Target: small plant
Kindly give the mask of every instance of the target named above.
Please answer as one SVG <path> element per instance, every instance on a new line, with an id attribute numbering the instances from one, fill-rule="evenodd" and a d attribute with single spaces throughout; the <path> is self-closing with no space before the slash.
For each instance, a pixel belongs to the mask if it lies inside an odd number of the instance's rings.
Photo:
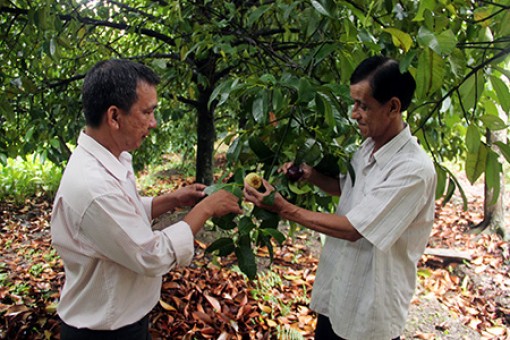
<path id="1" fill-rule="evenodd" d="M 29 273 L 35 277 L 38 277 L 44 270 L 44 265 L 41 263 L 37 263 L 33 265 L 32 265 L 29 270 Z"/>
<path id="2" fill-rule="evenodd" d="M 43 258 L 46 262 L 50 263 L 55 261 L 59 259 L 59 257 L 55 249 L 52 248 L 49 253 L 45 253 L 43 256 Z"/>
<path id="3" fill-rule="evenodd" d="M 25 157 L 7 158 L 5 165 L 0 163 L 0 199 L 6 201 L 12 201 L 16 204 L 22 204 L 27 197 L 41 196 L 42 195 L 52 197 L 58 188 L 62 173 L 62 169 L 50 161 L 44 160 L 38 155 L 32 154 Z"/>
<path id="4" fill-rule="evenodd" d="M 303 340 L 304 338 L 302 334 L 297 330 L 293 328 L 279 325 L 276 327 L 277 335 L 277 339 L 282 340 Z"/>

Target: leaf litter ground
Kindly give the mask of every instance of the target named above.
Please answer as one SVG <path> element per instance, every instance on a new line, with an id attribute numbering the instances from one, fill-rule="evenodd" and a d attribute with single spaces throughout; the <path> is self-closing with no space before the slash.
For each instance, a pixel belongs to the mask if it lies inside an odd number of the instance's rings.
<path id="1" fill-rule="evenodd" d="M 191 266 L 173 270 L 164 276 L 160 302 L 150 314 L 152 336 L 157 339 L 312 339 L 316 316 L 308 307 L 320 250 L 319 235 L 303 231 L 276 249 L 274 262 L 269 264 L 267 249 L 258 249 L 260 274 L 258 280 L 249 281 L 237 270 L 235 257 L 214 258 L 204 252 L 209 242 L 218 236 L 209 231 L 202 231 L 196 241 L 196 256 Z M 436 220 L 429 244 L 429 248 L 446 248 L 469 253 L 470 261 L 453 261 L 436 256 L 424 255 L 419 264 L 419 279 L 403 338 L 410 339 L 510 339 L 510 269 L 509 245 L 495 235 L 477 235 L 466 232 L 482 219 L 482 198 L 476 195 L 469 203 L 469 210 L 465 211 L 454 201 L 442 207 L 438 204 L 436 208 Z M 59 339 L 56 310 L 60 288 L 65 279 L 61 261 L 51 246 L 49 223 L 52 202 L 39 198 L 28 201 L 21 207 L 1 202 L 0 277 L 0 339 Z M 181 179 L 172 178 L 179 186 L 186 182 Z"/>

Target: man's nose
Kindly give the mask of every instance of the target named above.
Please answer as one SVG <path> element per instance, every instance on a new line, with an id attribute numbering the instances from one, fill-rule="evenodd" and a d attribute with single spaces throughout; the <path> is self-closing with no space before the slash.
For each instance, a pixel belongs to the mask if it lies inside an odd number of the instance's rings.
<path id="1" fill-rule="evenodd" d="M 150 120 L 149 124 L 149 128 L 154 129 L 157 127 L 157 121 L 154 114 L 152 114 Z"/>
<path id="2" fill-rule="evenodd" d="M 357 105 L 354 105 L 351 112 L 351 118 L 354 119 L 358 119 L 360 117 Z"/>

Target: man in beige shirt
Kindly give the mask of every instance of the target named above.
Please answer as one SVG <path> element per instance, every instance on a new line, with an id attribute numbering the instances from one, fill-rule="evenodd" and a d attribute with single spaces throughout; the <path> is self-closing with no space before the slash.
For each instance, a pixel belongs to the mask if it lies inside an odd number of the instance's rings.
<path id="1" fill-rule="evenodd" d="M 77 147 L 70 158 L 62 178 L 54 203 L 51 222 L 52 242 L 63 261 L 66 277 L 57 311 L 61 319 L 61 339 L 150 339 L 147 315 L 159 300 L 162 276 L 176 266 L 189 265 L 194 253 L 194 236 L 209 218 L 242 212 L 236 196 L 223 190 L 204 198 L 204 185 L 196 184 L 156 197 L 140 197 L 137 190 L 130 151 L 137 149 L 157 124 L 154 115 L 158 102 L 156 87 L 160 79 L 151 69 L 138 63 L 125 60 L 109 60 L 97 64 L 87 73 L 83 87 L 83 100 L 86 128 L 79 136 Z M 192 206 L 190 212 L 179 222 L 160 231 L 153 231 L 150 226 L 153 219 L 168 211 L 185 206 Z"/>
<path id="2" fill-rule="evenodd" d="M 340 179 L 326 176 L 306 164 L 301 164 L 302 178 L 332 195 L 341 196 L 336 214 L 323 213 L 303 209 L 290 203 L 276 192 L 273 206 L 263 205 L 263 198 L 275 189 L 265 180 L 266 193 L 262 194 L 246 185 L 245 196 L 248 201 L 277 213 L 284 218 L 325 234 L 326 240 L 321 256 L 312 293 L 311 308 L 318 313 L 315 340 L 345 339 L 380 340 L 398 339 L 404 328 L 410 301 L 415 288 L 417 262 L 423 253 L 432 228 L 434 215 L 436 178 L 433 163 L 411 134 L 408 125 L 403 121 L 402 114 L 410 104 L 416 83 L 409 72 L 401 73 L 397 61 L 380 56 L 365 59 L 357 68 L 351 77 L 350 93 L 354 103 L 351 117 L 357 121 L 360 132 L 365 140 L 352 158 L 351 164 L 356 176 L 341 175 Z M 285 174 L 292 164 L 288 163 L 281 168 Z"/>

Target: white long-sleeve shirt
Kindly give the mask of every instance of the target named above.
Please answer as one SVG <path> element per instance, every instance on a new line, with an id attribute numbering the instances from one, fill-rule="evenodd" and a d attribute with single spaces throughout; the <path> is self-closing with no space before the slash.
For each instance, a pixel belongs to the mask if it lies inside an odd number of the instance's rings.
<path id="1" fill-rule="evenodd" d="M 409 304 L 415 289 L 417 263 L 424 251 L 432 228 L 434 216 L 436 176 L 432 162 L 406 127 L 403 131 L 373 154 L 374 144 L 372 139 L 367 139 L 353 157 L 351 163 L 355 172 L 355 182 L 347 175 L 340 179 L 341 193 L 337 214 L 346 216 L 352 225 L 364 237 L 354 242 L 328 237 L 321 255 L 312 294 L 311 309 L 329 317 L 334 331 L 340 337 L 352 340 L 390 339 L 400 336 L 404 328 Z"/>
<path id="2" fill-rule="evenodd" d="M 179 222 L 161 231 L 152 231 L 151 226 L 152 198 L 138 196 L 130 155 L 126 151 L 117 158 L 92 138 L 82 132 L 79 137 L 77 147 L 70 158 L 62 178 L 54 203 L 51 222 L 52 243 L 63 261 L 66 277 L 58 307 L 58 313 L 62 320 L 71 326 L 99 330 L 114 330 L 137 321 L 146 315 L 159 301 L 162 276 L 177 265 L 189 265 L 194 254 L 193 235 L 188 223 Z"/>

